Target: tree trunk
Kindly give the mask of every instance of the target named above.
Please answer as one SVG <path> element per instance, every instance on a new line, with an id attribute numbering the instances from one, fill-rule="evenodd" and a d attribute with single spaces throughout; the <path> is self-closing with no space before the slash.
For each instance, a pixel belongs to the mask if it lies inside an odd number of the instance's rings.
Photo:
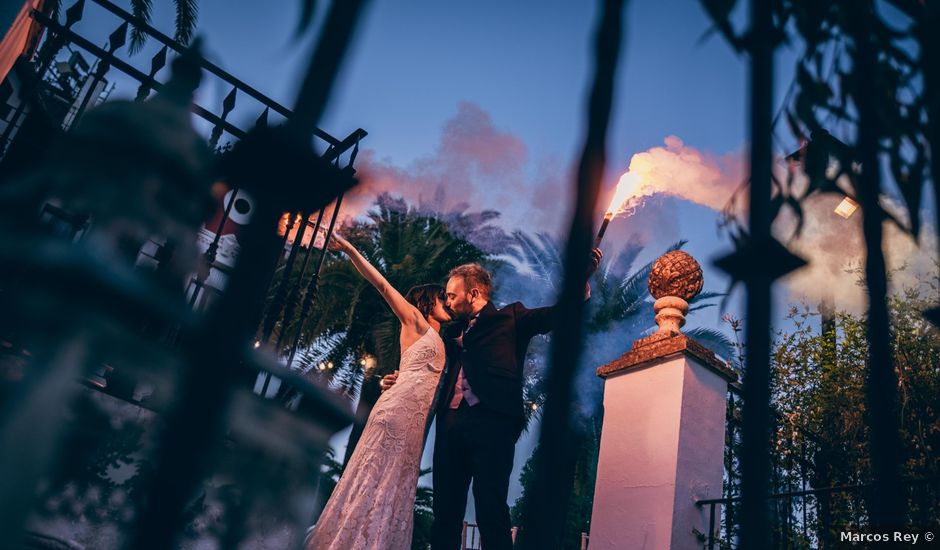
<path id="1" fill-rule="evenodd" d="M 747 268 L 745 283 L 747 300 L 746 311 L 746 366 L 743 384 L 741 480 L 741 548 L 768 548 L 770 543 L 769 503 L 766 498 L 770 473 L 770 407 L 771 287 L 773 278 L 764 265 L 752 265 Z M 772 5 L 766 0 L 751 0 L 750 85 L 750 168 L 749 245 L 754 251 L 767 249 L 771 241 L 771 158 L 773 67 L 774 57 Z"/>
<path id="2" fill-rule="evenodd" d="M 866 247 L 865 272 L 869 301 L 867 324 L 868 358 L 867 394 L 873 481 L 875 486 L 869 500 L 869 510 L 873 526 L 880 527 L 900 526 L 905 517 L 906 504 L 900 483 L 899 452 L 901 445 L 898 432 L 897 387 L 898 383 L 890 342 L 890 323 L 887 302 L 887 279 L 883 245 L 883 217 L 879 202 L 880 187 L 879 142 L 880 130 L 878 122 L 877 102 L 871 82 L 876 82 L 877 50 L 871 40 L 874 7 L 869 1 L 850 11 L 850 23 L 857 52 L 853 61 L 856 85 L 854 96 L 859 115 L 858 159 L 862 168 L 856 184 L 863 217 L 863 233 Z"/>
<path id="3" fill-rule="evenodd" d="M 344 470 L 347 465 L 361 437 L 365 425 L 364 421 L 369 415 L 371 411 L 381 394 L 381 389 L 378 381 L 373 377 L 369 377 L 364 379 L 360 393 L 360 398 L 356 410 L 356 419 L 363 419 L 363 422 L 358 422 L 354 424 L 348 440 L 343 461 Z"/>

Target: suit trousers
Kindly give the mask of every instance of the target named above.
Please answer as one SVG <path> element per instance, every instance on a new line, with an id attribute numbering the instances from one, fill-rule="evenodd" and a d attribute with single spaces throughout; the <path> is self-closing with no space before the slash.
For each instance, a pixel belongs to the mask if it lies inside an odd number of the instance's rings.
<path id="1" fill-rule="evenodd" d="M 456 550 L 460 548 L 460 537 L 466 510 L 468 490 L 472 481 L 476 515 L 483 550 L 510 550 L 512 546 L 510 513 L 507 502 L 509 482 L 512 470 L 515 446 L 523 428 L 523 420 L 494 411 L 482 403 L 472 407 L 463 400 L 457 409 L 448 409 L 438 413 L 433 462 L 433 504 L 434 520 L 431 533 L 431 550 Z"/>

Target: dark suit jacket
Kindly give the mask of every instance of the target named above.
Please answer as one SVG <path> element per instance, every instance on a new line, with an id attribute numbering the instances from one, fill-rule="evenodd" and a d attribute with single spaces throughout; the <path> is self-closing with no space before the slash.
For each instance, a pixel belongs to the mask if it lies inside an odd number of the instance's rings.
<path id="1" fill-rule="evenodd" d="M 438 411 L 444 411 L 453 397 L 458 368 L 461 364 L 474 394 L 489 408 L 504 414 L 516 417 L 523 417 L 522 384 L 522 374 L 525 357 L 530 340 L 536 335 L 550 333 L 554 324 L 555 310 L 554 306 L 530 309 L 517 302 L 498 309 L 490 302 L 481 310 L 475 324 L 465 335 L 462 348 L 455 341 L 467 326 L 467 321 L 455 323 L 444 331 L 444 340 L 447 353 L 447 363 L 441 396 L 438 402 Z"/>

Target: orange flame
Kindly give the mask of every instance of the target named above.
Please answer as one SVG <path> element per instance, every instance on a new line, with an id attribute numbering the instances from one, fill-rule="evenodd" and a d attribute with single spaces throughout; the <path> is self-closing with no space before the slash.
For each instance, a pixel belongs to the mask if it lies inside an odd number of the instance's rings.
<path id="1" fill-rule="evenodd" d="M 305 247 L 309 247 L 313 238 L 314 226 L 316 222 L 317 214 L 311 214 L 308 218 L 308 222 L 301 240 L 301 246 Z M 300 226 L 301 214 L 294 214 L 294 222 L 286 242 L 291 246 L 295 242 Z M 277 234 L 282 237 L 285 235 L 290 218 L 291 213 L 285 211 L 282 215 L 278 223 Z M 320 231 L 320 237 L 316 240 L 315 246 L 321 249 L 323 245 L 322 241 L 325 233 L 325 228 L 321 226 Z"/>
<path id="2" fill-rule="evenodd" d="M 612 218 L 627 211 L 634 201 L 631 199 L 636 199 L 640 197 L 640 190 L 642 181 L 642 177 L 638 174 L 634 172 L 626 171 L 620 178 L 613 196 L 605 214 L 605 218 Z"/>

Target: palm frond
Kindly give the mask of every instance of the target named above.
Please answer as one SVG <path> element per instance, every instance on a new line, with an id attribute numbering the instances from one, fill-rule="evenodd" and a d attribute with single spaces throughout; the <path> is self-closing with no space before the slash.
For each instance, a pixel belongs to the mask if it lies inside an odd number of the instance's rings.
<path id="1" fill-rule="evenodd" d="M 541 231 L 537 236 L 541 244 L 541 248 L 543 252 L 548 259 L 549 264 L 556 272 L 551 275 L 555 276 L 561 271 L 562 261 L 562 255 L 561 248 L 557 240 L 549 234 Z"/>
<path id="2" fill-rule="evenodd" d="M 151 22 L 152 6 L 152 0 L 131 0 L 131 10 L 133 15 L 138 18 L 149 24 Z M 146 42 L 147 35 L 140 27 L 133 26 L 131 32 L 131 39 L 128 50 L 131 55 L 138 53 L 143 47 Z"/>
<path id="3" fill-rule="evenodd" d="M 723 292 L 707 291 L 703 291 L 691 300 L 688 302 L 691 304 L 696 304 L 708 300 L 725 297 L 727 294 Z"/>
<path id="4" fill-rule="evenodd" d="M 359 397 L 365 378 L 365 373 L 363 368 L 358 362 L 352 361 L 342 361 L 341 363 L 346 368 L 337 369 L 331 382 L 331 387 L 350 400 L 354 400 Z"/>
<path id="5" fill-rule="evenodd" d="M 307 374 L 322 363 L 327 360 L 339 350 L 341 350 L 346 342 L 346 333 L 333 333 L 319 336 L 313 345 L 300 352 L 294 365 L 293 368 L 303 374 Z"/>
<path id="6" fill-rule="evenodd" d="M 684 239 L 675 242 L 671 246 L 667 248 L 667 252 L 675 251 L 678 250 L 682 249 L 688 242 L 688 240 L 684 240 Z"/>
<path id="7" fill-rule="evenodd" d="M 614 258 L 604 262 L 605 266 L 605 272 L 607 272 L 612 276 L 617 276 L 622 277 L 631 272 L 633 265 L 637 258 L 644 248 L 644 246 L 640 240 L 638 235 L 632 235 L 623 245 L 621 249 Z"/>
<path id="8" fill-rule="evenodd" d="M 699 327 L 685 331 L 685 335 L 695 340 L 710 350 L 717 355 L 726 358 L 731 358 L 734 348 L 734 342 L 725 334 L 721 331 L 709 328 Z"/>
<path id="9" fill-rule="evenodd" d="M 176 17 L 175 21 L 176 27 L 175 36 L 175 40 L 185 45 L 188 45 L 193 36 L 196 26 L 198 18 L 198 0 L 175 0 L 176 8 Z"/>
<path id="10" fill-rule="evenodd" d="M 622 280 L 618 288 L 618 293 L 617 298 L 621 307 L 627 309 L 639 300 L 645 297 L 647 282 L 651 268 L 651 264 L 648 264 L 632 275 Z"/>
<path id="11" fill-rule="evenodd" d="M 712 307 L 717 307 L 718 304 L 712 303 L 709 303 L 705 304 L 701 304 L 692 306 L 689 308 L 687 313 L 691 313 L 695 311 L 700 311 L 698 310 L 706 309 Z"/>
<path id="12" fill-rule="evenodd" d="M 560 247 L 555 239 L 547 233 L 538 233 L 534 237 L 520 231 L 513 232 L 514 246 L 520 250 L 523 265 L 531 271 L 540 284 L 544 286 L 547 292 L 553 295 L 557 292 L 557 285 L 562 263 Z"/>

